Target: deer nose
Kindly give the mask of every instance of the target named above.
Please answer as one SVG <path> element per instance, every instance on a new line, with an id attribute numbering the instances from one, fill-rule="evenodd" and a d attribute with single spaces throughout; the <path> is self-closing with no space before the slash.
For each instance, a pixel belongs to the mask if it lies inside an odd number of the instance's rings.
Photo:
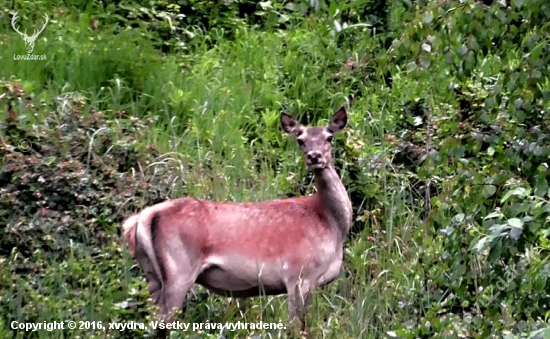
<path id="1" fill-rule="evenodd" d="M 320 160 L 321 156 L 321 153 L 318 151 L 311 151 L 307 153 L 307 155 L 308 161 L 309 159 L 311 163 L 316 163 Z"/>

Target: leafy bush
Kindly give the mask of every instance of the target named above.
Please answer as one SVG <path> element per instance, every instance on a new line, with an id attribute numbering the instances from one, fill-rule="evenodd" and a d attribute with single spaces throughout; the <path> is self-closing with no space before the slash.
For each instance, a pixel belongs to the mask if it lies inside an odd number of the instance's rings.
<path id="1" fill-rule="evenodd" d="M 316 296 L 312 334 L 325 337 L 396 337 L 541 338 L 548 333 L 549 283 L 550 159 L 550 5 L 544 0 L 482 1 L 265 1 L 119 1 L 66 1 L 56 14 L 70 25 L 81 25 L 77 32 L 52 19 L 51 27 L 66 33 L 62 40 L 55 32 L 47 37 L 55 57 L 41 68 L 30 64 L 21 67 L 29 80 L 3 82 L 0 100 L 7 112 L 0 157 L 0 307 L 3 311 L 0 334 L 10 320 L 41 321 L 77 314 L 91 320 L 148 320 L 151 314 L 142 273 L 125 257 L 118 238 L 121 219 L 132 211 L 175 195 L 251 201 L 312 193 L 311 177 L 276 129 L 279 109 L 287 108 L 307 124 L 326 118 L 327 107 L 349 101 L 351 128 L 335 140 L 336 164 L 353 201 L 355 224 L 345 251 L 345 276 Z M 235 319 L 280 319 L 281 304 L 274 299 L 238 302 L 208 298 L 197 293 L 185 319 L 227 321 Z M 50 7 L 51 3 L 23 2 L 22 16 Z M 60 95 L 65 81 L 90 97 Z M 139 330 L 119 335 L 131 337 L 149 335 Z M 8 78 L 20 70 L 1 69 Z M 194 337 L 207 338 L 220 334 L 198 333 Z"/>
<path id="2" fill-rule="evenodd" d="M 417 14 L 417 23 L 393 42 L 392 55 L 407 66 L 408 71 L 422 79 L 432 72 L 447 68 L 454 79 L 448 82 L 448 93 L 454 96 L 457 113 L 446 102 L 429 107 L 430 114 L 412 114 L 410 127 L 403 131 L 394 146 L 397 152 L 421 149 L 421 156 L 416 158 L 412 165 L 424 187 L 424 204 L 434 206 L 427 216 L 428 223 L 437 232 L 427 244 L 435 244 L 423 250 L 429 289 L 436 292 L 425 298 L 427 303 L 438 302 L 437 313 L 426 313 L 427 320 L 441 313 L 459 314 L 464 320 L 456 324 L 458 332 L 482 337 L 499 332 L 513 324 L 516 329 L 525 328 L 525 323 L 540 322 L 548 316 L 550 258 L 548 250 L 550 212 L 548 159 L 550 155 L 550 117 L 548 113 L 550 42 L 543 32 L 548 30 L 548 4 L 537 0 L 507 4 L 497 2 L 487 5 L 477 2 L 449 2 L 428 6 Z M 403 335 L 414 332 L 405 329 L 397 332 Z M 504 325 L 500 319 L 508 319 Z"/>
<path id="3" fill-rule="evenodd" d="M 22 262 L 12 267 L 15 271 L 37 269 L 26 265 L 27 260 L 38 248 L 44 252 L 63 256 L 67 255 L 71 242 L 88 244 L 99 251 L 107 239 L 118 233 L 111 225 L 120 223 L 129 210 L 142 208 L 153 203 L 167 199 L 170 191 L 174 189 L 174 173 L 169 166 L 152 165 L 161 154 L 153 147 L 148 148 L 139 141 L 147 132 L 147 124 L 153 120 L 143 121 L 136 118 L 109 120 L 100 112 L 86 105 L 86 99 L 77 94 L 62 98 L 61 104 L 49 114 L 44 123 L 31 127 L 9 117 L 4 128 L 6 137 L 0 150 L 1 165 L 0 170 L 0 223 L 2 227 L 0 235 L 0 255 L 7 257 L 17 252 Z M 27 95 L 17 83 L 3 83 L 5 98 L 12 103 L 23 99 Z M 24 103 L 29 107 L 36 105 L 31 99 Z"/>

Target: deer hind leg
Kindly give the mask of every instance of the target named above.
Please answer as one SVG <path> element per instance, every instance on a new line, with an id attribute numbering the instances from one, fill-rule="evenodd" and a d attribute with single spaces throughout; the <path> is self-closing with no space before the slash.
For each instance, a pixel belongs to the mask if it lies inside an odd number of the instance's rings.
<path id="1" fill-rule="evenodd" d="M 145 275 L 148 283 L 148 290 L 150 294 L 152 301 L 155 305 L 159 305 L 160 299 L 162 295 L 162 282 L 156 276 L 156 275 L 146 271 Z"/>
<path id="2" fill-rule="evenodd" d="M 188 292 L 194 284 L 195 282 L 193 278 L 183 279 L 177 279 L 166 284 L 164 291 L 164 301 L 161 308 L 163 315 L 171 315 L 178 310 L 183 308 L 185 303 Z"/>
<path id="3" fill-rule="evenodd" d="M 141 248 L 137 246 L 135 256 L 140 266 L 144 272 L 148 285 L 148 290 L 150 294 L 153 303 L 156 305 L 160 303 L 163 296 L 162 289 L 163 291 L 163 284 L 162 279 L 155 271 L 154 266 L 152 262 L 146 254 Z"/>
<path id="4" fill-rule="evenodd" d="M 183 308 L 188 292 L 195 283 L 201 268 L 198 262 L 193 264 L 187 256 L 183 255 L 174 260 L 168 257 L 163 258 L 164 263 L 168 263 L 168 265 L 164 265 L 165 269 L 165 277 L 159 305 L 161 309 L 161 314 L 165 316 L 168 315 L 172 318 L 173 312 Z"/>

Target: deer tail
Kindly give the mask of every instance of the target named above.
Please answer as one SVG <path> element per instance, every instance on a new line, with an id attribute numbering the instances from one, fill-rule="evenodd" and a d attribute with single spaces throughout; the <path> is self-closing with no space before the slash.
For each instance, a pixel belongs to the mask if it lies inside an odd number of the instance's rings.
<path id="1" fill-rule="evenodd" d="M 140 214 L 139 213 L 133 215 L 126 220 L 123 224 L 123 235 L 125 239 L 128 246 L 129 251 L 132 257 L 136 256 L 135 255 L 136 243 L 136 231 Z"/>
<path id="2" fill-rule="evenodd" d="M 148 283 L 148 288 L 153 298 L 154 303 L 164 303 L 164 282 L 157 251 L 155 249 L 155 235 L 158 230 L 160 214 L 153 207 L 145 210 L 128 218 L 123 224 L 123 233 L 127 243 L 131 255 L 136 259 L 146 275 Z"/>

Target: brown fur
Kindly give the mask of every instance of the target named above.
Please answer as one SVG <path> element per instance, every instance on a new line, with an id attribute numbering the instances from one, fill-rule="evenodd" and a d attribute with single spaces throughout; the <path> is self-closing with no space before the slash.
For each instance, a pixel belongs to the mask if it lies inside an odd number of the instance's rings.
<path id="1" fill-rule="evenodd" d="M 135 246 L 136 248 L 135 238 L 137 223 L 139 216 L 139 214 L 134 214 L 126 220 L 123 224 L 123 235 L 125 239 L 128 246 L 129 251 L 132 257 L 134 257 L 135 253 Z"/>
<path id="2" fill-rule="evenodd" d="M 339 274 L 343 256 L 343 243 L 351 225 L 351 205 L 347 193 L 334 169 L 331 153 L 332 135 L 345 127 L 347 123 L 347 114 L 342 108 L 333 117 L 328 127 L 304 127 L 288 114 L 281 114 L 281 122 L 285 131 L 298 139 L 309 169 L 314 173 L 317 191 L 313 196 L 273 200 L 255 203 L 247 202 L 212 202 L 186 198 L 171 200 L 149 207 L 127 219 L 123 224 L 124 234 L 130 252 L 144 270 L 153 301 L 160 306 L 162 316 L 168 315 L 172 309 L 181 307 L 188 290 L 197 282 L 215 293 L 227 296 L 248 297 L 263 294 L 269 295 L 288 294 L 289 315 L 292 320 L 297 315 L 304 325 L 305 311 L 310 301 L 310 295 L 314 288 L 332 282 Z"/>

